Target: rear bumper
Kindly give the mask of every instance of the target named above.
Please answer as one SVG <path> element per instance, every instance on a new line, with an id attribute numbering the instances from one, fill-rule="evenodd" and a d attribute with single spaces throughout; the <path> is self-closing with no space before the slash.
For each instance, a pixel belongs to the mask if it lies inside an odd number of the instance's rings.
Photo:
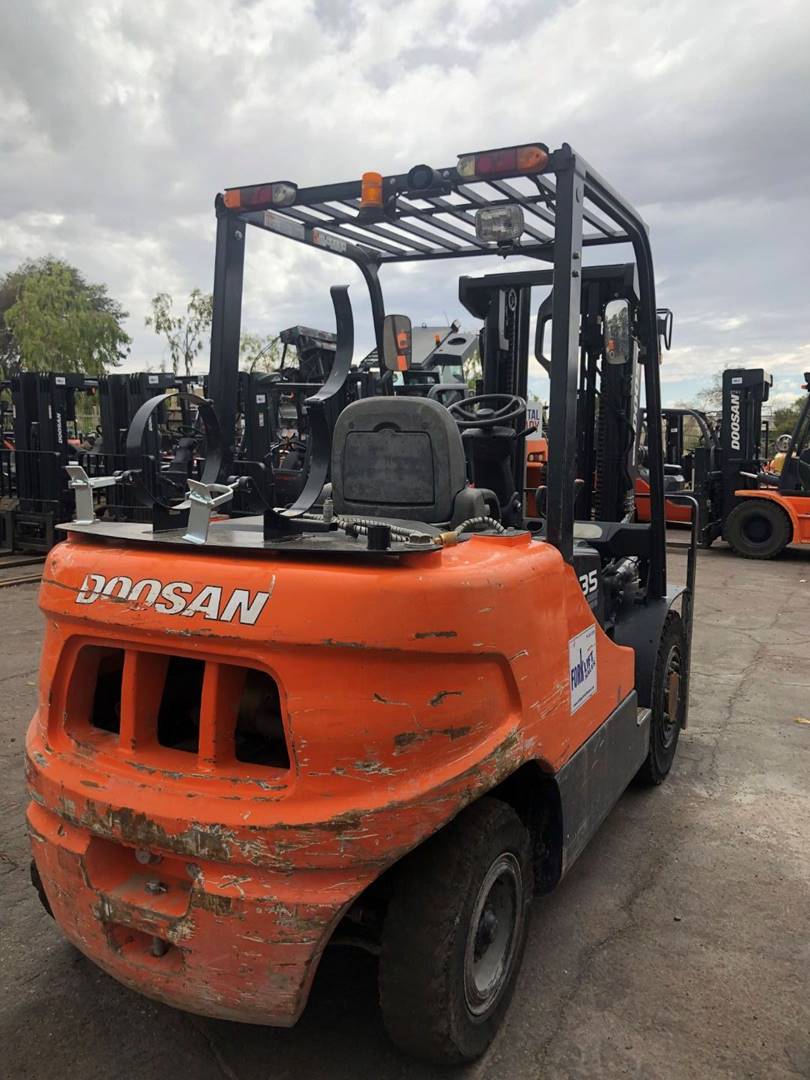
<path id="1" fill-rule="evenodd" d="M 148 853 L 96 836 L 35 802 L 29 805 L 28 820 L 34 858 L 56 921 L 70 941 L 106 972 L 142 994 L 193 1013 L 251 1023 L 281 1026 L 293 1025 L 304 1008 L 317 964 L 334 926 L 352 898 L 345 895 L 346 872 L 324 871 L 293 874 L 294 885 L 277 872 L 197 859 L 192 864 L 179 855 L 150 853 L 157 861 L 142 863 Z"/>

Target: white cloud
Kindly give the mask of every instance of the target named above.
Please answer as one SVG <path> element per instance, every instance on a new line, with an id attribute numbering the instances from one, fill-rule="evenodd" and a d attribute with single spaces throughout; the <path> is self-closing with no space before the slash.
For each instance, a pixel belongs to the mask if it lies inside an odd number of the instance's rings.
<path id="1" fill-rule="evenodd" d="M 71 260 L 92 279 L 105 281 L 131 313 L 132 367 L 159 364 L 162 346 L 142 324 L 152 293 L 167 289 L 179 299 L 194 287 L 210 288 L 213 268 L 213 195 L 227 185 L 287 177 L 304 184 L 357 177 L 365 169 L 400 170 L 420 161 L 446 165 L 461 151 L 540 137 L 553 145 L 568 140 L 641 208 L 652 229 L 661 302 L 675 308 L 675 350 L 665 358 L 663 377 L 671 383 L 705 378 L 730 360 L 792 374 L 803 369 L 805 332 L 806 249 L 810 238 L 810 121 L 808 117 L 810 6 L 801 0 L 699 2 L 695 0 L 513 0 L 492 5 L 491 0 L 345 0 L 160 0 L 53 3 L 36 0 L 5 7 L 0 42 L 0 274 L 24 259 L 51 251 Z M 247 260 L 245 323 L 263 332 L 296 322 L 331 325 L 328 284 L 352 279 L 359 317 L 363 286 L 348 263 L 300 250 L 289 241 L 251 237 Z M 458 314 L 456 264 L 418 268 L 386 283 L 386 297 L 421 322 Z M 370 340 L 367 325 L 358 318 L 358 343 Z"/>

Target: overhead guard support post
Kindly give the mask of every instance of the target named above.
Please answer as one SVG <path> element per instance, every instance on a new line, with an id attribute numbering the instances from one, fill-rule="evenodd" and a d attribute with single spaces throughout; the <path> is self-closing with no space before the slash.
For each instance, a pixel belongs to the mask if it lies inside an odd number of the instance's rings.
<path id="1" fill-rule="evenodd" d="M 217 226 L 214 276 L 214 301 L 212 320 L 208 395 L 213 400 L 223 437 L 223 449 L 219 480 L 224 481 L 229 474 L 233 462 L 237 404 L 238 376 L 245 239 L 245 225 L 225 207 L 219 195 L 216 201 Z"/>
<path id="2" fill-rule="evenodd" d="M 552 311 L 552 336 L 549 411 L 549 447 L 547 509 L 547 539 L 558 548 L 566 562 L 572 562 L 577 439 L 576 420 L 579 355 L 579 330 L 582 271 L 582 251 L 584 176 L 573 153 L 569 150 L 564 161 L 562 151 L 556 154 L 556 196 L 557 202 Z"/>
<path id="3" fill-rule="evenodd" d="M 383 324 L 385 316 L 385 310 L 382 289 L 379 277 L 379 265 L 369 259 L 358 258 L 354 260 L 361 272 L 368 287 L 379 367 L 381 374 L 385 373 L 383 350 Z"/>
<path id="4" fill-rule="evenodd" d="M 651 541 L 647 593 L 648 599 L 664 598 L 667 590 L 666 559 L 666 528 L 664 504 L 664 486 L 659 351 L 655 285 L 651 246 L 646 226 L 636 211 L 593 169 L 579 158 L 586 175 L 589 200 L 622 228 L 633 246 L 637 267 L 640 299 L 638 333 L 644 370 L 647 423 L 647 439 L 650 494 Z"/>

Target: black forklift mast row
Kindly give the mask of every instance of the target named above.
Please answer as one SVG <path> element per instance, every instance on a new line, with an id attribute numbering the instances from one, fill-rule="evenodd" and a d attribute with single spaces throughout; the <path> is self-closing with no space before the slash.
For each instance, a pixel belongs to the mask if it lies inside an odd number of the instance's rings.
<path id="1" fill-rule="evenodd" d="M 200 379 L 160 372 L 116 373 L 93 376 L 78 372 L 22 372 L 12 376 L 4 386 L 11 398 L 10 418 L 14 417 L 0 455 L 0 496 L 3 500 L 0 521 L 0 550 L 47 553 L 57 538 L 54 527 L 71 519 L 75 501 L 65 466 L 78 464 L 92 478 L 122 471 L 127 467 L 126 441 L 132 418 L 143 404 L 162 392 L 177 390 Z M 171 412 L 187 433 L 194 431 L 195 417 L 189 402 L 181 395 L 156 409 L 153 422 L 144 431 L 136 465 L 160 472 L 165 428 Z M 145 504 L 137 499 L 135 490 L 116 484 L 104 490 L 103 511 L 114 520 L 137 520 L 145 515 Z M 84 419 L 95 416 L 95 431 L 79 431 L 79 403 L 82 394 L 96 399 Z M 166 459 L 164 472 L 170 473 L 173 464 Z"/>
<path id="2" fill-rule="evenodd" d="M 250 225 L 347 258 L 359 268 L 368 287 L 378 355 L 383 356 L 384 304 L 379 269 L 385 264 L 500 255 L 524 255 L 551 264 L 553 334 L 550 359 L 549 454 L 545 534 L 569 563 L 573 560 L 578 438 L 578 380 L 580 372 L 580 314 L 584 279 L 583 249 L 610 244 L 631 244 L 635 256 L 638 296 L 634 332 L 643 369 L 649 432 L 649 470 L 651 518 L 647 564 L 646 596 L 655 600 L 667 593 L 658 326 L 652 254 L 646 226 L 637 211 L 567 144 L 551 152 L 543 170 L 527 178 L 518 172 L 494 178 L 462 176 L 455 166 L 438 170 L 422 169 L 380 178 L 385 207 L 377 216 L 364 213 L 361 180 L 303 188 L 281 184 L 294 195 L 275 206 L 271 198 L 248 209 L 230 208 L 221 194 L 216 201 L 217 227 L 209 394 L 215 404 L 224 441 L 221 480 L 227 480 L 233 463 L 246 227 Z M 522 235 L 507 249 L 482 241 L 473 230 L 476 212 L 485 207 L 518 207 L 524 220 Z M 528 296 L 513 313 L 518 345 L 514 357 L 526 356 L 529 323 Z M 525 364 L 511 369 L 508 392 L 526 397 L 528 371 Z M 517 175 L 534 185 L 528 192 L 512 182 Z M 415 185 L 416 172 L 429 179 L 426 188 Z M 506 378 L 490 371 L 488 381 Z"/>

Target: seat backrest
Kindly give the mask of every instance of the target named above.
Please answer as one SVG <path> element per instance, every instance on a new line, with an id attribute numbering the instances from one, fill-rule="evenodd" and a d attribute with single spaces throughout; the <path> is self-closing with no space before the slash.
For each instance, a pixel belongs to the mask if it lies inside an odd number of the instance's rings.
<path id="1" fill-rule="evenodd" d="M 452 519 L 454 498 L 466 485 L 466 470 L 460 431 L 446 409 L 430 399 L 411 397 L 377 397 L 358 400 L 345 408 L 339 417 L 334 431 L 331 470 L 334 507 L 337 513 L 359 516 L 382 516 L 435 523 Z"/>

